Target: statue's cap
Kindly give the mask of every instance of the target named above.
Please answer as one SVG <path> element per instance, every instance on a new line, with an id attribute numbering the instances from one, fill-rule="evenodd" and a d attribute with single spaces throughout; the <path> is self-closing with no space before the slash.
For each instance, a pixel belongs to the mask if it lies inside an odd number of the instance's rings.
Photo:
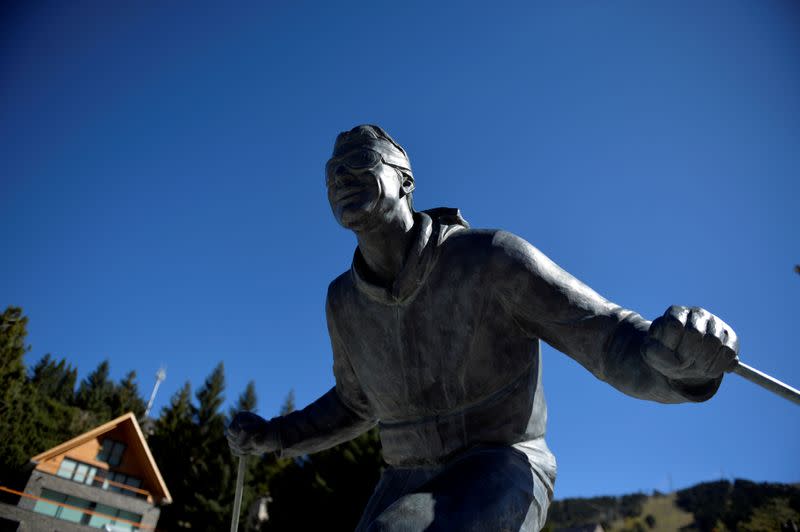
<path id="1" fill-rule="evenodd" d="M 366 124 L 357 126 L 350 130 L 339 134 L 335 141 L 332 158 L 339 157 L 357 149 L 368 148 L 381 153 L 388 164 L 402 168 L 410 173 L 411 167 L 409 159 L 404 149 L 379 126 Z"/>

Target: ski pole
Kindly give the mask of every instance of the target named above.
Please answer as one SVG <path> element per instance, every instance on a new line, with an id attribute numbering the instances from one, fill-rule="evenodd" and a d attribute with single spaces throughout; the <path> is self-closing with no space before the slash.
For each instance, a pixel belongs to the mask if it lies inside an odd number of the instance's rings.
<path id="1" fill-rule="evenodd" d="M 762 387 L 788 400 L 800 405 L 800 391 L 758 370 L 739 361 L 730 371 L 744 378 L 749 381 Z"/>
<path id="2" fill-rule="evenodd" d="M 245 456 L 240 456 L 239 458 L 236 481 L 233 511 L 231 526 L 231 532 L 237 532 L 238 528 L 241 506 L 244 478 L 245 474 L 246 458 Z"/>

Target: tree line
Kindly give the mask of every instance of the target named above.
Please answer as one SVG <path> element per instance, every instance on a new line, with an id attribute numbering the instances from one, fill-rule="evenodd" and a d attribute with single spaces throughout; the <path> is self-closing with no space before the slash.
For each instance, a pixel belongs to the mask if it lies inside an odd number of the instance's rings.
<path id="1" fill-rule="evenodd" d="M 109 361 L 104 361 L 78 383 L 78 370 L 65 359 L 46 354 L 30 367 L 26 367 L 24 356 L 30 349 L 26 342 L 28 320 L 19 307 L 9 307 L 0 316 L 0 484 L 21 490 L 30 474 L 29 458 L 131 410 L 141 421 L 146 405 L 138 389 L 135 372 L 129 372 L 118 382 L 111 381 Z M 171 398 L 168 404 L 152 420 L 143 420 L 150 448 L 173 498 L 173 503 L 162 508 L 158 530 L 224 530 L 229 526 L 232 510 L 237 460 L 229 452 L 223 429 L 237 410 L 257 410 L 258 401 L 254 383 L 250 381 L 238 397 L 234 407 L 225 412 L 225 366 L 221 361 L 195 391 L 187 381 Z M 374 429 L 356 439 L 323 452 L 294 459 L 280 459 L 273 454 L 248 459 L 240 529 L 246 531 L 273 531 L 297 529 L 353 530 L 383 468 L 378 434 Z M 280 413 L 285 414 L 295 409 L 293 395 L 290 390 Z"/>
<path id="2" fill-rule="evenodd" d="M 676 505 L 694 515 L 696 528 L 701 531 L 726 530 L 751 531 L 756 532 L 766 530 L 797 530 L 800 523 L 800 486 L 772 483 L 758 483 L 742 479 L 737 479 L 732 482 L 725 480 L 703 483 L 678 491 L 676 498 Z"/>

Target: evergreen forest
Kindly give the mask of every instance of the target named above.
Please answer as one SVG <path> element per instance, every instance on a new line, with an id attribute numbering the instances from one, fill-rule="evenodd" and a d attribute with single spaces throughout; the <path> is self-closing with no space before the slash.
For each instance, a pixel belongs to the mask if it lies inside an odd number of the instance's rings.
<path id="1" fill-rule="evenodd" d="M 237 465 L 224 436 L 224 428 L 237 410 L 255 410 L 258 401 L 254 383 L 250 382 L 238 397 L 234 408 L 225 412 L 226 392 L 224 364 L 220 362 L 195 391 L 188 381 L 152 419 L 141 421 L 146 405 L 138 388 L 134 371 L 118 382 L 111 381 L 109 361 L 103 362 L 78 383 L 77 369 L 64 359 L 46 353 L 31 367 L 26 367 L 24 356 L 30 349 L 26 342 L 27 320 L 21 308 L 9 307 L 0 316 L 0 484 L 21 491 L 30 473 L 29 458 L 126 412 L 134 412 L 148 435 L 148 443 L 173 498 L 173 503 L 162 508 L 158 529 L 165 531 L 195 530 L 210 531 L 227 530 L 230 525 Z M 280 459 L 272 455 L 248 459 L 240 531 L 326 530 L 352 530 L 380 475 L 382 463 L 377 432 L 373 430 L 351 441 L 315 455 L 294 459 Z M 293 393 L 289 389 L 281 414 L 294 410 Z M 267 509 L 268 520 L 258 519 L 258 506 Z M 14 505 L 16 500 L 3 500 Z"/>

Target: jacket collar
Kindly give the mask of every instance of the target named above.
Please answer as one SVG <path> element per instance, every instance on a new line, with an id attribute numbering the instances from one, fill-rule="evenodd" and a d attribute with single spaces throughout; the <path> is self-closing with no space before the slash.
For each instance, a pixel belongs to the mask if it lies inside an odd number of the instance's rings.
<path id="1" fill-rule="evenodd" d="M 444 240 L 457 230 L 469 227 L 457 209 L 439 208 L 414 213 L 415 222 L 414 239 L 408 251 L 403 267 L 394 282 L 389 286 L 382 285 L 371 282 L 368 267 L 359 249 L 356 248 L 350 273 L 355 286 L 371 299 L 386 304 L 399 304 L 411 299 L 425 282 L 437 260 L 439 249 Z"/>

